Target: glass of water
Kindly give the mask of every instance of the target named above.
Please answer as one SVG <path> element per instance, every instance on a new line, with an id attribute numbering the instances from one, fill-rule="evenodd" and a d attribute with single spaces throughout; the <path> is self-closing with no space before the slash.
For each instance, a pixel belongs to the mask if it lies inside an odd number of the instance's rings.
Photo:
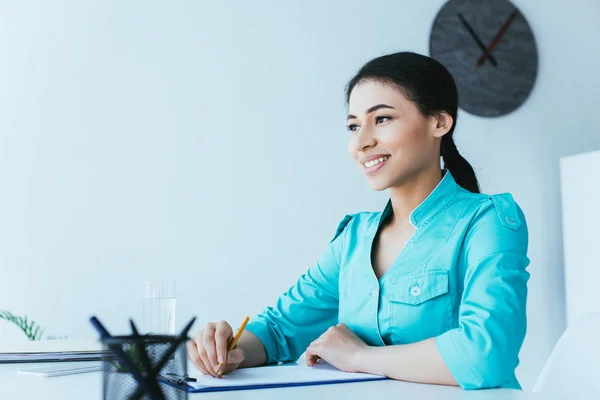
<path id="1" fill-rule="evenodd" d="M 171 335 L 175 335 L 175 313 L 176 309 L 175 286 L 175 281 L 145 281 L 143 295 L 143 316 L 142 327 L 145 334 Z"/>

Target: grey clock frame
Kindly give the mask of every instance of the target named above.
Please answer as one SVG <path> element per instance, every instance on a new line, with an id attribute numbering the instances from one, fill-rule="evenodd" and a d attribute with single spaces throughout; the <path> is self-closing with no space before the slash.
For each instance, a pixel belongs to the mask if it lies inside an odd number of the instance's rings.
<path id="1" fill-rule="evenodd" d="M 510 0 L 450 0 L 438 11 L 431 30 L 429 44 L 430 56 L 443 64 L 453 76 L 457 84 L 459 96 L 459 107 L 469 113 L 485 117 L 495 117 L 508 114 L 526 102 L 535 84 L 538 70 L 538 57 L 536 41 L 530 26 L 520 10 Z M 488 56 L 480 67 L 476 67 L 476 63 L 515 9 L 516 16 L 490 54 L 497 65 L 496 67 Z M 480 40 L 480 46 L 465 26 L 458 14 L 467 22 Z M 485 47 L 481 48 L 482 42 Z"/>

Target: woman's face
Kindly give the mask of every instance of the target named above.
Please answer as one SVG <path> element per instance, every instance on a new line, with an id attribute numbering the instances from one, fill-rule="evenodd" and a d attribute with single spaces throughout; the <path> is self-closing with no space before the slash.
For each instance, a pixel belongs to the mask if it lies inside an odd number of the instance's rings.
<path id="1" fill-rule="evenodd" d="M 350 132 L 348 151 L 366 177 L 369 184 L 374 190 L 381 190 L 400 185 L 420 172 L 439 164 L 439 150 L 441 138 L 451 128 L 452 118 L 445 113 L 435 117 L 424 117 L 415 104 L 392 85 L 371 80 L 366 80 L 356 85 L 352 91 L 349 100 L 348 128 Z"/>

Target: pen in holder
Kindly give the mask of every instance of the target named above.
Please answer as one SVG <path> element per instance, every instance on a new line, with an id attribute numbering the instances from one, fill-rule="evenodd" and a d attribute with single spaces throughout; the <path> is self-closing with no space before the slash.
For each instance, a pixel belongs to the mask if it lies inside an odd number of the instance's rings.
<path id="1" fill-rule="evenodd" d="M 103 358 L 103 399 L 108 400 L 119 400 L 123 399 L 132 400 L 187 400 L 187 391 L 168 385 L 160 383 L 158 379 L 159 375 L 173 377 L 187 377 L 187 358 L 185 342 L 189 339 L 187 335 L 196 318 L 190 321 L 179 335 L 141 335 L 131 320 L 133 334 L 128 336 L 111 336 L 95 316 L 89 320 L 100 333 L 102 343 L 107 353 Z"/>

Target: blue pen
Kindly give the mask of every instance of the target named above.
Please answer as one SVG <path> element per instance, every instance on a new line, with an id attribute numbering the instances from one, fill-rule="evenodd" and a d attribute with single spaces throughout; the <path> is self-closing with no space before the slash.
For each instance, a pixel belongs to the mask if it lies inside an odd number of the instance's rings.
<path id="1" fill-rule="evenodd" d="M 111 337 L 111 335 L 95 316 L 90 317 L 90 321 L 92 324 L 100 334 L 101 338 L 104 338 Z"/>

